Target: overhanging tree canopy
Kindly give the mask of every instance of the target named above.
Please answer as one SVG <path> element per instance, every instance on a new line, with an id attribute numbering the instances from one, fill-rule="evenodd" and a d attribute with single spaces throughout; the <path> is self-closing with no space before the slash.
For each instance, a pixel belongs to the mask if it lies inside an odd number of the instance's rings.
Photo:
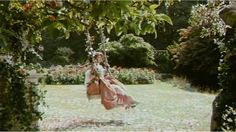
<path id="1" fill-rule="evenodd" d="M 163 14 L 157 14 L 156 9 L 159 5 L 146 1 L 134 1 L 130 0 L 124 1 L 99 1 L 101 0 L 91 1 L 87 0 L 83 1 L 67 0 L 68 1 L 54 0 L 49 1 L 41 0 L 28 0 L 25 1 L 15 0 L 10 1 L 2 1 L 0 4 L 1 7 L 0 10 L 1 19 L 0 17 L 0 34 L 1 52 L 7 52 L 12 49 L 16 49 L 9 46 L 15 43 L 19 43 L 24 44 L 18 49 L 18 51 L 13 51 L 19 53 L 22 46 L 25 51 L 26 45 L 31 44 L 38 43 L 41 39 L 41 31 L 47 27 L 53 27 L 58 29 L 64 32 L 67 39 L 72 31 L 81 32 L 90 27 L 105 28 L 109 34 L 112 29 L 114 29 L 118 36 L 119 35 L 127 33 L 127 30 L 134 30 L 136 34 L 156 33 L 155 26 L 160 23 L 165 22 L 172 24 L 171 19 L 167 15 Z M 12 41 L 15 40 L 16 42 Z"/>

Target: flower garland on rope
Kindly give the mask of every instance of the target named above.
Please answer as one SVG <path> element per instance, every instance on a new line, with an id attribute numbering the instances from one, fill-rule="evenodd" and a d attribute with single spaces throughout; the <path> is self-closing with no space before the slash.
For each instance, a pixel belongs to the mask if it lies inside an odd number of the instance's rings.
<path id="1" fill-rule="evenodd" d="M 92 37 L 89 31 L 90 28 L 88 28 L 85 30 L 86 42 L 86 46 L 87 46 L 85 50 L 88 54 L 88 58 L 87 62 L 83 65 L 80 66 L 81 68 L 89 66 L 94 63 L 95 56 L 97 52 L 93 47 L 95 38 L 94 37 L 93 35 Z M 106 45 L 105 45 L 109 40 L 109 38 L 106 38 L 105 34 L 104 36 L 103 28 L 99 28 L 98 30 L 99 30 L 98 32 L 100 36 L 100 41 L 102 42 L 97 45 L 102 45 L 103 48 L 101 49 L 104 56 L 104 62 L 106 66 L 108 72 L 111 76 L 110 68 L 108 63 L 108 59 L 107 59 L 108 57 L 106 53 Z"/>

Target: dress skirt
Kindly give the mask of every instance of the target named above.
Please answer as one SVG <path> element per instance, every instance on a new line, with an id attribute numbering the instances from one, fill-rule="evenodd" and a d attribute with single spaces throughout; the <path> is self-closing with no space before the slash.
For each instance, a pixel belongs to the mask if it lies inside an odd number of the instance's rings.
<path id="1" fill-rule="evenodd" d="M 91 99 L 95 97 L 99 97 L 101 98 L 101 102 L 105 108 L 105 109 L 109 110 L 113 108 L 121 106 L 127 108 L 134 107 L 136 102 L 132 97 L 128 95 L 123 86 L 119 81 L 113 78 L 106 78 L 102 79 L 99 79 L 94 81 L 87 86 L 87 95 L 88 99 Z"/>

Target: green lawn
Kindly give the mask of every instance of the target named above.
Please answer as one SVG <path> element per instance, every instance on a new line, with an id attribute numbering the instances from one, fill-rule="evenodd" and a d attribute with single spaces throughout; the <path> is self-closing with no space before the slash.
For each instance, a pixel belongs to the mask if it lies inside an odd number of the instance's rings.
<path id="1" fill-rule="evenodd" d="M 42 86 L 42 89 L 47 90 L 46 98 L 46 102 L 49 107 L 40 107 L 41 110 L 45 112 L 43 120 L 39 122 L 40 128 L 42 130 L 66 130 L 105 131 L 111 131 L 115 130 L 122 131 L 160 131 L 164 130 L 167 131 L 171 130 L 176 131 L 209 131 L 211 112 L 211 104 L 215 96 L 216 95 L 187 91 L 183 90 L 172 84 L 165 82 L 158 81 L 152 85 L 127 85 L 127 89 L 130 95 L 132 95 L 140 103 L 135 109 L 124 110 L 123 108 L 119 108 L 108 111 L 100 104 L 100 100 L 96 100 L 88 101 L 85 92 L 85 87 L 82 85 L 50 85 Z"/>

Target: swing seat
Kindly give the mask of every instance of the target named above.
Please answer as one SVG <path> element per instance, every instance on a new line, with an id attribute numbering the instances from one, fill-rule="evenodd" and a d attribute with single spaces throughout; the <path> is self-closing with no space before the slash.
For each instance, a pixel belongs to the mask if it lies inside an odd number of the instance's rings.
<path id="1" fill-rule="evenodd" d="M 91 83 L 87 86 L 87 95 L 89 96 L 96 95 L 100 95 L 101 93 L 99 86 L 99 82 L 97 81 L 95 81 Z"/>

